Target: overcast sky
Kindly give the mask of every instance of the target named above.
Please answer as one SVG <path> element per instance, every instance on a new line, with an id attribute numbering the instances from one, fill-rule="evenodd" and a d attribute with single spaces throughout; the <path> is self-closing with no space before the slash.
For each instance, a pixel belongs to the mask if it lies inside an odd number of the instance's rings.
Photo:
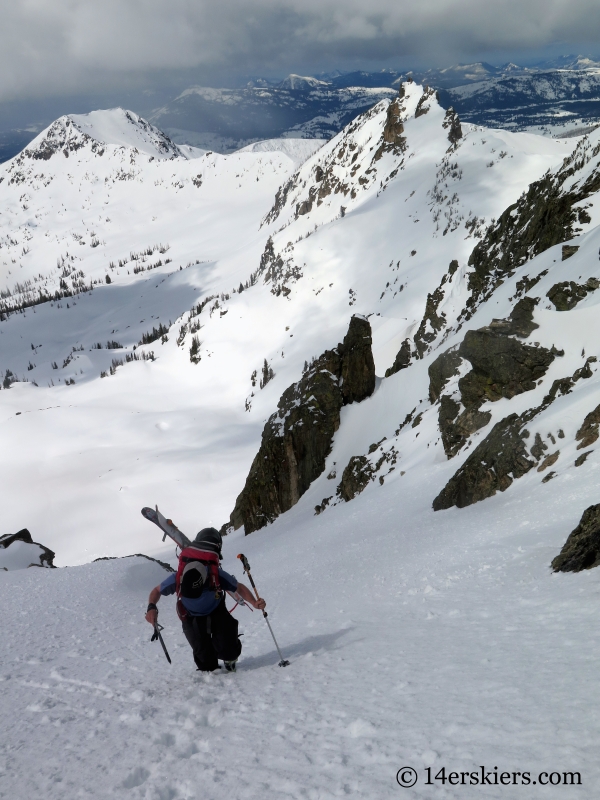
<path id="1" fill-rule="evenodd" d="M 508 57 L 524 60 L 529 56 L 597 51 L 600 28 L 600 3 L 596 0 L 300 0 L 43 0 L 0 0 L 0 101 L 114 91 L 130 86 L 166 85 L 190 78 L 216 85 L 229 83 L 245 75 L 283 76 L 290 72 L 312 73 L 332 69 L 442 66 L 484 58 L 496 64 Z"/>

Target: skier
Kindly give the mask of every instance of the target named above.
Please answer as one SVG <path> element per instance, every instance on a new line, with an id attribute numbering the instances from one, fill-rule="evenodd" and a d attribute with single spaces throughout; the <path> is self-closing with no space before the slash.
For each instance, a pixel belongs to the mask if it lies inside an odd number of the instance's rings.
<path id="1" fill-rule="evenodd" d="M 218 578 L 215 586 L 209 579 L 210 565 L 204 565 L 200 555 L 199 560 L 181 559 L 177 574 L 173 573 L 151 591 L 145 620 L 155 627 L 157 620 L 158 610 L 156 604 L 162 595 L 178 594 L 177 610 L 182 622 L 183 631 L 193 651 L 193 655 L 198 671 L 209 672 L 219 669 L 218 659 L 223 660 L 225 668 L 230 672 L 234 672 L 242 647 L 238 634 L 238 622 L 226 608 L 223 590 L 237 592 L 243 601 L 260 610 L 264 610 L 266 603 L 262 598 L 256 599 L 248 588 L 218 566 Z M 222 537 L 215 528 L 205 528 L 198 533 L 191 547 L 203 552 L 216 554 L 221 561 Z M 176 581 L 179 576 L 179 587 Z"/>

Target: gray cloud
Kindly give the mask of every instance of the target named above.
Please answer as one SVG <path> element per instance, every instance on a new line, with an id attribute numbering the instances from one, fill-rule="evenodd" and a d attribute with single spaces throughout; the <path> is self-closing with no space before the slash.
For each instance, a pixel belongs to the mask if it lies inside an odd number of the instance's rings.
<path id="1" fill-rule="evenodd" d="M 144 80 L 174 70 L 202 69 L 207 74 L 282 73 L 311 65 L 312 72 L 326 68 L 388 63 L 391 67 L 409 59 L 437 65 L 499 53 L 539 50 L 558 42 L 574 49 L 596 43 L 600 22 L 600 7 L 596 0 L 400 0 L 219 0 L 13 0 L 0 0 L 0 102 L 17 98 L 102 90 Z"/>

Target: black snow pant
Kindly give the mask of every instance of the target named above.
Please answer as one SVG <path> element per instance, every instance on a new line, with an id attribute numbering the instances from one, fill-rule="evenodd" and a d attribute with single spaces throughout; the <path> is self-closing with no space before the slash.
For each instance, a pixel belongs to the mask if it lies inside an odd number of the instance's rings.
<path id="1" fill-rule="evenodd" d="M 183 631 L 193 651 L 194 660 L 198 669 L 204 671 L 212 671 L 218 668 L 218 659 L 225 661 L 235 661 L 239 656 L 243 647 L 238 637 L 238 621 L 227 611 L 224 597 L 217 607 L 211 614 L 204 616 L 193 616 L 188 614 L 182 622 Z"/>

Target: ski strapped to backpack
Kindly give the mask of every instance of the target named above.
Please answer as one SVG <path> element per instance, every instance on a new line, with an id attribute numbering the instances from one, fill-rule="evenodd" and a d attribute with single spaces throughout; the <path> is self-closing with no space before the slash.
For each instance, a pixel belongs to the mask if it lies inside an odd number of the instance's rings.
<path id="1" fill-rule="evenodd" d="M 144 507 L 141 511 L 142 515 L 149 521 L 153 522 L 163 533 L 163 542 L 167 536 L 176 544 L 179 549 L 185 549 L 192 546 L 192 541 L 174 524 L 172 520 L 165 517 L 156 506 L 155 509 L 148 507 Z M 230 612 L 234 610 L 237 605 L 245 606 L 252 611 L 251 607 L 247 605 L 239 593 L 227 591 L 227 593 L 235 600 L 236 604 Z M 178 613 L 182 619 L 185 617 L 186 613 L 182 603 L 178 603 Z M 193 579 L 192 584 L 196 582 Z"/>
<path id="2" fill-rule="evenodd" d="M 182 621 L 187 615 L 187 611 L 181 601 L 181 597 L 192 598 L 198 598 L 207 587 L 215 592 L 215 598 L 223 598 L 223 591 L 220 586 L 219 573 L 219 554 L 191 545 L 182 550 L 179 556 L 179 562 L 176 577 L 177 611 L 179 617 Z"/>

